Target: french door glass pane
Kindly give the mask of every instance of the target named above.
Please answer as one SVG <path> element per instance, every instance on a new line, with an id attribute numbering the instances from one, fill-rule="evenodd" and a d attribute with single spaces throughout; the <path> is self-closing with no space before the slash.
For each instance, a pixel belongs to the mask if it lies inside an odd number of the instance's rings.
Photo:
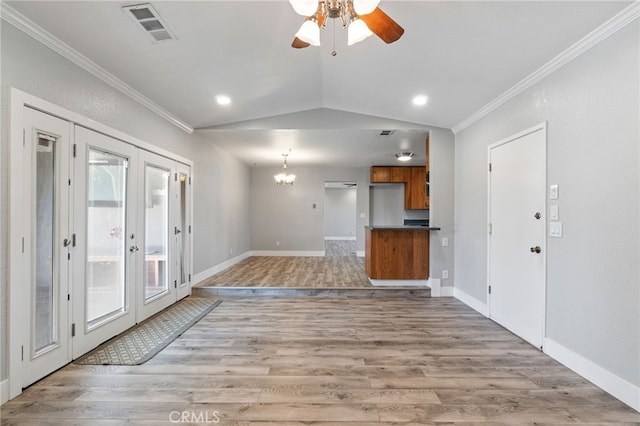
<path id="1" fill-rule="evenodd" d="M 168 276 L 167 269 L 169 213 L 169 171 L 155 166 L 146 165 L 145 170 L 145 266 L 144 271 L 145 301 L 168 291 Z"/>
<path id="2" fill-rule="evenodd" d="M 186 199 L 187 177 L 184 173 L 180 173 L 180 177 L 179 212 L 180 216 L 179 220 L 180 226 L 180 233 L 178 234 L 179 268 L 179 282 L 182 284 L 187 282 L 185 260 L 185 252 L 187 241 L 188 231 L 186 221 Z"/>
<path id="3" fill-rule="evenodd" d="M 87 262 L 87 322 L 88 328 L 102 323 L 126 310 L 125 290 L 126 286 L 125 264 L 126 246 L 126 205 L 127 159 L 113 154 L 89 149 L 88 177 L 87 246 L 88 257 Z"/>
<path id="4" fill-rule="evenodd" d="M 34 347 L 36 353 L 56 343 L 55 323 L 56 313 L 54 262 L 54 237 L 55 163 L 55 141 L 45 136 L 39 136 L 37 140 L 36 153 L 36 228 L 35 289 L 33 298 L 35 317 L 33 339 Z"/>

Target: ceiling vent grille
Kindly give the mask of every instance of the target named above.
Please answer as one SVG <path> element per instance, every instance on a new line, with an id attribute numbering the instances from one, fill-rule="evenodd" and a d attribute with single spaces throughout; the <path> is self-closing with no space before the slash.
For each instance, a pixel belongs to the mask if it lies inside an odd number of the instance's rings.
<path id="1" fill-rule="evenodd" d="M 136 25 L 139 28 L 154 42 L 158 42 L 162 41 L 171 40 L 176 38 L 151 4 L 141 4 L 137 5 L 123 6 L 122 8 L 125 13 Z"/>

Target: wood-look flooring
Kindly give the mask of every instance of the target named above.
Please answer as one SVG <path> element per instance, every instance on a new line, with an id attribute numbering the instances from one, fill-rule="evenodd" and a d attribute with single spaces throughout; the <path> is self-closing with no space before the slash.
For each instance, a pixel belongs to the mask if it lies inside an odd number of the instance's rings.
<path id="1" fill-rule="evenodd" d="M 327 240 L 325 244 L 325 257 L 280 257 L 270 256 L 250 257 L 197 284 L 198 287 L 267 287 L 290 288 L 368 288 L 372 287 L 364 271 L 364 258 L 357 257 L 355 241 Z"/>
<path id="2" fill-rule="evenodd" d="M 255 298 L 226 300 L 148 363 L 138 366 L 81 366 L 72 364 L 47 377 L 1 408 L 2 425 L 32 425 L 199 424 L 283 426 L 312 425 L 386 425 L 559 424 L 639 425 L 640 415 L 571 371 L 455 299 L 367 298 Z"/>

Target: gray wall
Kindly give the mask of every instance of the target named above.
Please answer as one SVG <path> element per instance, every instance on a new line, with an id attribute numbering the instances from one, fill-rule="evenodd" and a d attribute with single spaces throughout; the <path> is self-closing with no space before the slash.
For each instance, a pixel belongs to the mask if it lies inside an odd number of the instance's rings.
<path id="1" fill-rule="evenodd" d="M 565 227 L 563 239 L 547 238 L 547 337 L 636 386 L 640 385 L 640 305 L 639 164 L 639 77 L 640 25 L 637 20 L 477 122 L 456 135 L 455 168 L 455 234 L 456 242 L 455 255 L 456 287 L 482 302 L 486 301 L 487 146 L 543 121 L 548 123 L 548 183 L 560 186 L 560 219 Z"/>
<path id="2" fill-rule="evenodd" d="M 350 188 L 325 188 L 324 228 L 324 237 L 351 237 L 355 238 L 356 234 L 357 218 L 357 186 Z"/>
<path id="3" fill-rule="evenodd" d="M 288 187 L 282 187 L 275 184 L 273 176 L 281 171 L 281 168 L 251 168 L 251 249 L 258 251 L 268 250 L 285 251 L 324 251 L 324 212 L 325 191 L 324 182 L 329 181 L 352 181 L 357 183 L 357 211 L 356 234 L 357 250 L 364 251 L 364 226 L 368 224 L 369 196 L 368 190 L 369 168 L 298 168 L 290 164 L 288 172 L 296 175 L 295 185 Z M 365 213 L 365 218 L 360 217 L 360 213 Z M 277 241 L 281 242 L 279 246 L 275 245 Z"/>
<path id="4" fill-rule="evenodd" d="M 404 184 L 377 184 L 370 187 L 370 219 L 371 225 L 378 226 L 395 226 L 402 225 L 405 217 L 404 202 Z"/>
<path id="5" fill-rule="evenodd" d="M 182 156 L 194 161 L 193 189 L 194 193 L 194 273 L 198 273 L 230 258 L 229 248 L 234 248 L 234 252 L 241 253 L 249 250 L 249 186 L 249 168 L 222 150 L 201 138 L 184 132 L 91 75 L 3 21 L 1 28 L 1 65 L 2 83 L 1 112 L 2 130 L 0 148 L 1 183 L 0 188 L 1 235 L 0 240 L 0 306 L 1 312 L 0 367 L 0 381 L 7 377 L 7 299 L 8 281 L 7 264 L 8 190 L 7 180 L 8 160 L 8 130 L 7 125 L 8 87 L 14 87 Z"/>
<path id="6" fill-rule="evenodd" d="M 454 166 L 455 156 L 454 135 L 450 130 L 434 128 L 430 133 L 430 148 L 429 157 L 430 179 L 430 208 L 429 213 L 431 226 L 440 227 L 441 231 L 432 231 L 430 241 L 430 278 L 441 278 L 443 270 L 448 270 L 449 278 L 441 281 L 441 286 L 452 288 L 457 280 L 454 271 L 454 207 L 458 208 L 454 204 L 455 179 Z M 448 247 L 443 247 L 441 243 L 445 236 L 449 241 Z"/>

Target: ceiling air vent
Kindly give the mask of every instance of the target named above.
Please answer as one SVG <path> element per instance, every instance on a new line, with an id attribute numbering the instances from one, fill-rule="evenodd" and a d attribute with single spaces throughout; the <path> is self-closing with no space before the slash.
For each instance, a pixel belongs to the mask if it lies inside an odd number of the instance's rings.
<path id="1" fill-rule="evenodd" d="M 393 132 L 393 130 L 383 130 L 380 132 L 380 136 L 390 136 Z"/>
<path id="2" fill-rule="evenodd" d="M 123 10 L 142 31 L 150 37 L 153 42 L 157 42 L 175 39 L 176 38 L 151 4 L 138 4 L 140 5 L 123 6 Z"/>

